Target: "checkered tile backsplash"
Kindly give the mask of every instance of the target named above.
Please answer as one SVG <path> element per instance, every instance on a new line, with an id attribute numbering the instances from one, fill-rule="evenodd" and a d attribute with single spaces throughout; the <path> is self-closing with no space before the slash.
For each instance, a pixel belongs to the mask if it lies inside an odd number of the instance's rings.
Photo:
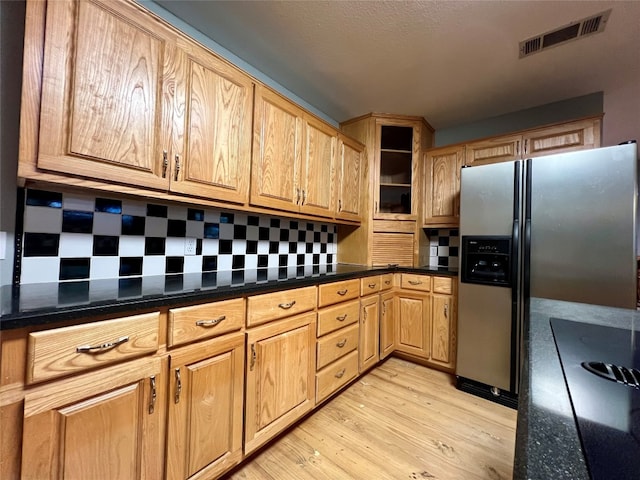
<path id="1" fill-rule="evenodd" d="M 336 264 L 337 248 L 335 225 L 206 208 L 130 200 L 122 200 L 78 194 L 28 189 L 25 196 L 24 229 L 20 284 L 27 284 L 85 279 L 90 280 L 185 273 L 282 268 Z M 196 242 L 193 255 L 186 252 L 187 245 Z"/>
<path id="2" fill-rule="evenodd" d="M 456 229 L 428 229 L 427 233 L 429 240 L 430 251 L 429 266 L 440 266 L 454 268 L 458 268 L 459 240 L 459 231 Z"/>

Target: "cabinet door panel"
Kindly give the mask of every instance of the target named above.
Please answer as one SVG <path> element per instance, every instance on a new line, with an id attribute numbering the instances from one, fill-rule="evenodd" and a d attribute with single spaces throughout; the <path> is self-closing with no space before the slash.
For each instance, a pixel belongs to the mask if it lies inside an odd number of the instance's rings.
<path id="1" fill-rule="evenodd" d="M 254 141 L 251 174 L 251 204 L 293 211 L 298 211 L 301 198 L 301 192 L 296 182 L 300 160 L 302 140 L 302 111 L 284 99 L 262 87 L 256 86 L 254 118 Z"/>
<path id="2" fill-rule="evenodd" d="M 339 149 L 339 158 L 337 163 L 338 187 L 338 194 L 337 217 L 340 218 L 357 220 L 361 220 L 361 196 L 362 180 L 361 180 L 364 157 L 361 147 L 357 149 L 341 139 Z"/>
<path id="3" fill-rule="evenodd" d="M 396 321 L 397 315 L 395 310 L 396 306 L 395 297 L 395 293 L 388 293 L 381 295 L 381 308 L 380 331 L 380 357 L 381 359 L 385 358 L 392 353 L 396 346 L 395 343 Z"/>
<path id="4" fill-rule="evenodd" d="M 360 373 L 372 366 L 379 360 L 379 295 L 372 295 L 361 300 L 360 331 L 359 356 L 360 360 L 359 369 Z"/>
<path id="5" fill-rule="evenodd" d="M 459 223 L 460 169 L 463 163 L 464 147 L 457 147 L 452 149 L 440 150 L 436 152 L 428 152 L 426 156 L 426 163 L 427 171 L 425 177 L 425 216 L 424 223 L 431 226 L 436 225 L 455 225 Z"/>
<path id="6" fill-rule="evenodd" d="M 186 103 L 187 120 L 184 150 L 179 158 L 181 164 L 177 182 L 172 182 L 171 190 L 210 198 L 242 203 L 246 203 L 248 199 L 251 141 L 252 82 L 249 77 L 218 60 L 205 50 L 192 47 L 186 62 Z"/>
<path id="7" fill-rule="evenodd" d="M 300 180 L 300 186 L 302 190 L 301 205 L 301 211 L 310 214 L 326 216 L 333 216 L 333 207 L 335 164 L 337 136 L 334 130 L 310 118 L 305 119 L 305 147 L 302 158 L 302 164 Z"/>
<path id="8" fill-rule="evenodd" d="M 168 133 L 161 128 L 163 123 L 162 96 L 170 92 L 162 86 L 174 80 L 165 77 L 164 65 L 170 62 L 164 28 L 150 17 L 143 17 L 135 6 L 127 4 L 102 4 L 98 2 L 50 2 L 47 6 L 47 37 L 45 47 L 38 167 L 100 179 L 159 188 L 168 187 L 168 178 L 162 178 L 162 150 L 169 144 Z"/>
<path id="9" fill-rule="evenodd" d="M 417 295 L 401 293 L 398 298 L 398 315 L 397 350 L 403 352 L 416 355 L 428 359 L 430 352 L 429 338 L 430 332 L 430 301 L 431 299 L 429 295 Z"/>
<path id="10" fill-rule="evenodd" d="M 586 120 L 568 123 L 545 128 L 525 133 L 523 137 L 524 139 L 524 156 L 529 157 L 533 157 L 580 150 L 595 148 L 599 147 L 601 142 L 601 123 L 600 119 L 589 119 Z"/>
<path id="11" fill-rule="evenodd" d="M 510 136 L 503 136 L 475 142 L 466 145 L 466 158 L 465 165 L 470 166 L 481 165 L 501 162 L 515 160 L 521 158 L 522 142 L 522 135 L 512 135 Z"/>

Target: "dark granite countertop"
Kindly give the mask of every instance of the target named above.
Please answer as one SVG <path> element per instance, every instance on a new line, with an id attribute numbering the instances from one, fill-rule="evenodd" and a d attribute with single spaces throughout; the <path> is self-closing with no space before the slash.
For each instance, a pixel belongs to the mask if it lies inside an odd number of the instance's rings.
<path id="1" fill-rule="evenodd" d="M 577 428 L 550 325 L 551 317 L 625 328 L 640 324 L 640 315 L 638 311 L 543 299 L 531 299 L 530 320 L 524 327 L 525 361 L 523 366 L 519 397 L 514 472 L 514 480 L 545 480 L 552 479 L 588 480 L 589 476 L 581 446 Z"/>
<path id="2" fill-rule="evenodd" d="M 0 330 L 42 325 L 63 321 L 95 316 L 138 311 L 204 301 L 211 301 L 319 284 L 383 273 L 406 272 L 456 276 L 458 270 L 439 267 L 408 268 L 404 267 L 371 267 L 359 265 L 339 264 L 335 265 L 284 269 L 266 269 L 210 272 L 195 274 L 137 277 L 115 279 L 35 284 L 26 284 L 16 288 L 5 286 L 0 288 Z"/>

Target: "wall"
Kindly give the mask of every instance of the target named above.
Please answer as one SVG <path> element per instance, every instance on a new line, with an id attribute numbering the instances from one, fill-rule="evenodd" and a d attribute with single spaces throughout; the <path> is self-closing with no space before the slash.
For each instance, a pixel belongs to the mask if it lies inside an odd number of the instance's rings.
<path id="1" fill-rule="evenodd" d="M 337 242 L 335 225 L 244 213 L 142 200 L 121 199 L 51 190 L 27 189 L 24 203 L 24 244 L 21 265 L 21 284 L 161 276 L 175 274 L 202 274 L 217 272 L 232 272 L 234 283 L 252 282 L 318 273 L 325 267 L 336 263 Z M 187 252 L 187 243 L 193 244 L 193 251 Z"/>
<path id="2" fill-rule="evenodd" d="M 435 146 L 443 146 L 491 136 L 506 134 L 516 131 L 536 127 L 547 124 L 572 120 L 583 117 L 601 114 L 603 110 L 603 91 L 591 94 L 573 98 L 502 115 L 467 124 L 439 130 L 435 133 Z M 626 116 L 626 111 L 622 107 L 617 114 L 613 114 L 613 118 Z M 605 123 L 610 119 L 606 116 Z"/>
<path id="3" fill-rule="evenodd" d="M 19 116 L 22 70 L 22 53 L 24 29 L 25 1 L 0 1 L 0 232 L 4 232 L 6 245 L 5 251 L 0 247 L 0 285 L 7 285 L 12 282 L 16 207 L 16 181 L 19 129 Z"/>

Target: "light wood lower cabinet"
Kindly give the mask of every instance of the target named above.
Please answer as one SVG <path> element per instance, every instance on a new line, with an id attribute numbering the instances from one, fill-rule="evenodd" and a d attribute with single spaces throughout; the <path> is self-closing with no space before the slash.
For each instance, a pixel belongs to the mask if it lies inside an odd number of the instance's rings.
<path id="1" fill-rule="evenodd" d="M 85 478 L 110 480 L 117 478 L 140 479 L 157 479 L 163 477 L 164 428 L 166 405 L 166 363 L 157 357 L 132 361 L 119 366 L 106 368 L 100 372 L 84 374 L 30 389 L 25 395 L 24 410 L 22 462 L 22 478 L 33 479 Z"/>
<path id="2" fill-rule="evenodd" d="M 216 478 L 241 461 L 242 455 L 244 364 L 244 333 L 234 333 L 178 349 L 170 353 L 166 476 L 166 480 L 185 479 L 203 479 Z"/>
<path id="3" fill-rule="evenodd" d="M 453 369 L 455 365 L 456 345 L 456 334 L 454 320 L 456 318 L 454 297 L 450 295 L 434 294 L 432 296 L 432 322 L 431 345 L 431 355 L 430 360 L 447 368 Z"/>
<path id="4" fill-rule="evenodd" d="M 397 295 L 398 309 L 398 319 L 396 337 L 396 351 L 409 354 L 425 359 L 429 358 L 430 350 L 430 343 L 429 338 L 431 326 L 430 306 L 431 302 L 431 296 L 427 293 L 417 293 L 401 291 Z"/>
<path id="5" fill-rule="evenodd" d="M 359 356 L 359 371 L 361 373 L 377 363 L 379 360 L 379 295 L 376 294 L 361 298 L 360 331 Z"/>
<path id="6" fill-rule="evenodd" d="M 396 321 L 397 317 L 396 308 L 396 296 L 395 292 L 389 292 L 387 293 L 383 293 L 380 297 L 381 312 L 380 313 L 380 341 L 379 352 L 381 360 L 390 355 L 396 348 Z"/>
<path id="7" fill-rule="evenodd" d="M 247 330 L 245 417 L 245 454 L 252 452 L 307 412 L 311 410 L 315 403 L 315 373 L 316 365 L 315 350 L 316 328 L 316 312 L 298 315 Z"/>

